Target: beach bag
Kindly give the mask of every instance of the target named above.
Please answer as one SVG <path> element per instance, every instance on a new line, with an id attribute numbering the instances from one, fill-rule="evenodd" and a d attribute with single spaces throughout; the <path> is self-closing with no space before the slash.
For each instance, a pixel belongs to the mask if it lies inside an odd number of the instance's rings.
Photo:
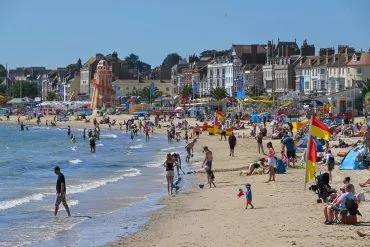
<path id="1" fill-rule="evenodd" d="M 282 159 L 277 159 L 276 164 L 277 168 L 276 166 L 276 172 L 279 174 L 285 174 L 286 172 L 286 168 L 284 163 Z"/>

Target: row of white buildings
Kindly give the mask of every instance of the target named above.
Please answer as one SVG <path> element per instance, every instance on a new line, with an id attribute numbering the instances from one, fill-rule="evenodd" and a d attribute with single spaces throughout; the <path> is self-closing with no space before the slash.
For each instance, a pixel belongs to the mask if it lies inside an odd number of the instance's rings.
<path id="1" fill-rule="evenodd" d="M 296 94 L 313 96 L 328 95 L 358 86 L 365 81 L 370 78 L 370 52 L 356 52 L 353 48 L 346 46 L 339 46 L 337 51 L 333 48 L 320 49 L 319 54 L 315 56 L 315 47 L 304 41 L 300 49 L 295 42 L 284 42 L 279 40 L 276 45 L 270 40 L 267 45 L 233 45 L 228 53 L 217 56 L 216 52 L 200 59 L 192 61 L 183 61 L 172 68 L 171 78 L 174 95 L 181 93 L 181 89 L 186 85 L 193 86 L 193 80 L 197 81 L 197 90 L 199 95 L 208 95 L 211 88 L 224 87 L 230 97 L 240 90 L 273 93 L 278 97 L 290 94 Z M 242 79 L 242 89 L 239 87 Z"/>
<path id="2" fill-rule="evenodd" d="M 349 46 L 341 45 L 336 49 L 332 48 L 323 48 L 316 54 L 314 45 L 309 45 L 306 40 L 299 48 L 296 41 L 278 41 L 275 45 L 273 41 L 268 41 L 268 45 L 232 45 L 231 49 L 226 52 L 209 51 L 198 59 L 193 57 L 174 66 L 171 74 L 172 92 L 173 96 L 181 94 L 183 86 L 194 86 L 193 81 L 197 81 L 197 94 L 201 96 L 209 95 L 211 88 L 224 87 L 229 96 L 236 96 L 239 91 L 256 95 L 266 94 L 274 95 L 276 99 L 307 99 L 306 95 L 311 99 L 315 98 L 323 103 L 330 103 L 333 113 L 362 110 L 361 86 L 370 78 L 370 52 L 357 51 Z"/>

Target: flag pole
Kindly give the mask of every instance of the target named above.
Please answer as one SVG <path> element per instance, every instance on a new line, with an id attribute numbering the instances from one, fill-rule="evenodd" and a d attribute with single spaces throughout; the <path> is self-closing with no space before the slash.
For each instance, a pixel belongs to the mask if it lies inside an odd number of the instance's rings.
<path id="1" fill-rule="evenodd" d="M 306 181 L 307 179 L 307 174 L 308 170 L 307 169 L 308 165 L 308 161 L 310 148 L 311 136 L 311 131 L 313 118 L 313 114 L 310 119 L 309 129 L 307 141 L 307 147 L 305 157 L 306 155 L 305 159 L 306 163 L 305 170 L 304 187 L 304 191 L 306 189 L 306 185 L 308 181 Z"/>

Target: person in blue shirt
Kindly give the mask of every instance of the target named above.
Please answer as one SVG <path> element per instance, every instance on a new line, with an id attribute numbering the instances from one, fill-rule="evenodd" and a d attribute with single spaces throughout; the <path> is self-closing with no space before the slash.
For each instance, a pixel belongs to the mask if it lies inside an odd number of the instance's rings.
<path id="1" fill-rule="evenodd" d="M 252 210 L 254 207 L 252 203 L 252 193 L 251 186 L 248 182 L 246 185 L 246 210 L 248 207 L 248 205 L 251 205 Z"/>
<path id="2" fill-rule="evenodd" d="M 286 133 L 285 134 L 281 142 L 282 142 L 282 155 L 284 155 L 286 150 L 286 156 L 288 159 L 288 166 L 291 161 L 292 163 L 292 167 L 295 167 L 296 152 L 295 148 L 295 144 L 293 138 L 291 137 Z"/>

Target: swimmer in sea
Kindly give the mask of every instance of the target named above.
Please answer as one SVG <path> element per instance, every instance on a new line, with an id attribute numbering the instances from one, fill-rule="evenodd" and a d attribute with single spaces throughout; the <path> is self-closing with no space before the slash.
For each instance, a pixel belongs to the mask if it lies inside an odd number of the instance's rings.
<path id="1" fill-rule="evenodd" d="M 22 121 L 21 124 L 21 131 L 24 131 L 24 125 Z"/>
<path id="2" fill-rule="evenodd" d="M 89 138 L 90 148 L 91 153 L 95 153 L 96 151 L 96 145 L 95 136 L 92 136 Z"/>
<path id="3" fill-rule="evenodd" d="M 76 142 L 76 138 L 74 134 L 71 134 L 71 142 L 74 143 Z"/>
<path id="4" fill-rule="evenodd" d="M 86 137 L 86 128 L 84 128 L 83 133 L 83 138 L 85 141 Z"/>
<path id="5" fill-rule="evenodd" d="M 70 126 L 68 126 L 67 133 L 68 136 L 72 135 L 71 134 L 71 130 Z"/>

